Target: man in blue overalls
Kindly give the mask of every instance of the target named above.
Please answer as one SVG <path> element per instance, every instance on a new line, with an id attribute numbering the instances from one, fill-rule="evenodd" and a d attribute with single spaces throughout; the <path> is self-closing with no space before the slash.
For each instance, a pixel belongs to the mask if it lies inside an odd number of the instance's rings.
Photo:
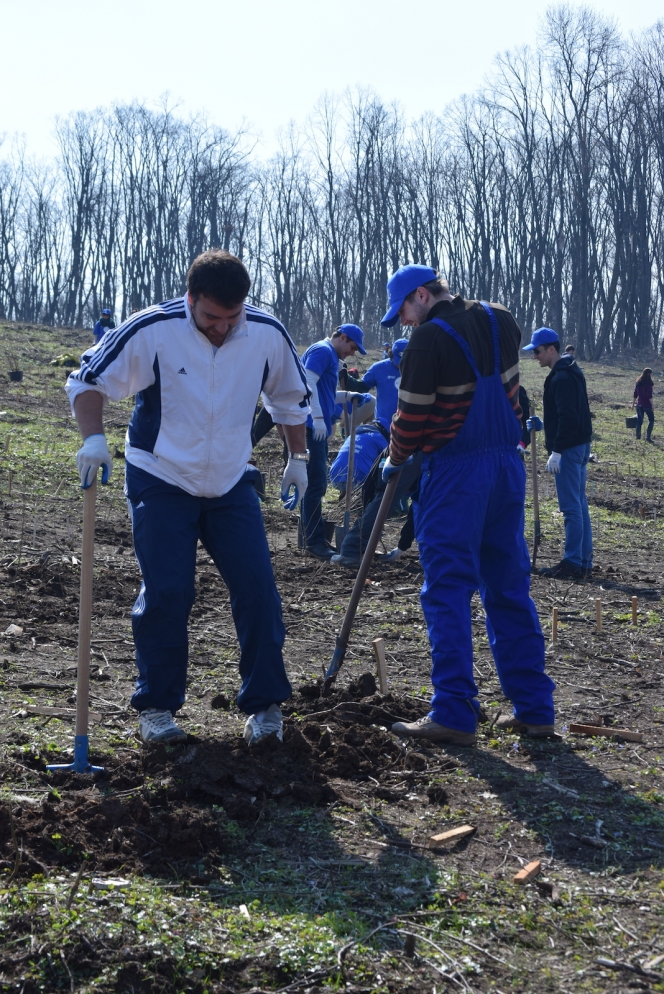
<path id="1" fill-rule="evenodd" d="M 419 450 L 423 453 L 423 472 L 414 505 L 416 534 L 425 580 L 420 596 L 432 649 L 433 698 L 429 714 L 415 723 L 396 722 L 392 730 L 401 735 L 467 746 L 474 744 L 479 707 L 473 673 L 471 599 L 478 589 L 486 612 L 487 633 L 503 692 L 514 704 L 514 715 L 498 721 L 498 727 L 539 737 L 554 737 L 553 683 L 545 672 L 545 647 L 536 609 L 529 593 L 530 563 L 524 536 L 525 469 L 517 450 L 521 434 L 518 388 L 519 328 L 506 307 L 450 295 L 448 284 L 427 266 L 405 266 L 388 281 L 390 307 L 382 322 L 389 327 L 398 321 L 415 329 L 402 358 L 398 411 L 392 424 L 390 452 L 383 474 L 387 479 Z"/>

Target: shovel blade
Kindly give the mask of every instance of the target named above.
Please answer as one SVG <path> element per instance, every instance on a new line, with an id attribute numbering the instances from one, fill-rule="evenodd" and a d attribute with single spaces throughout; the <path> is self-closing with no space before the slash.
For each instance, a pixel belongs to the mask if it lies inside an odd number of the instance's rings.
<path id="1" fill-rule="evenodd" d="M 341 546 L 346 535 L 348 530 L 345 526 L 341 526 L 337 525 L 335 528 L 335 542 L 337 553 L 341 553 Z"/>

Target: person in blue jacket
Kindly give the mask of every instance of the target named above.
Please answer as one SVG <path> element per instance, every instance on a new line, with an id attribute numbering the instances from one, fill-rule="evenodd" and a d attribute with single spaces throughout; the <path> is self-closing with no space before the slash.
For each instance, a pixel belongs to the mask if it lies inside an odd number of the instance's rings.
<path id="1" fill-rule="evenodd" d="M 328 448 L 327 440 L 332 432 L 332 424 L 336 403 L 347 403 L 352 395 L 359 406 L 372 400 L 370 394 L 351 393 L 337 390 L 340 364 L 347 358 L 359 351 L 362 355 L 367 355 L 363 345 L 363 330 L 356 325 L 343 323 L 330 337 L 314 343 L 304 353 L 302 360 L 308 387 L 311 392 L 310 405 L 312 413 L 308 416 L 306 432 L 309 461 L 307 466 L 308 486 L 301 505 L 301 524 L 305 547 L 309 554 L 326 561 L 334 555 L 334 548 L 326 541 L 322 507 L 322 501 L 327 488 L 328 470 L 327 466 Z"/>
<path id="2" fill-rule="evenodd" d="M 376 419 L 389 431 L 392 418 L 396 412 L 398 403 L 398 388 L 400 377 L 400 368 L 401 358 L 408 344 L 408 339 L 402 338 L 395 341 L 390 348 L 391 356 L 373 364 L 354 388 L 365 390 L 376 389 Z"/>
<path id="3" fill-rule="evenodd" d="M 358 487 L 363 484 L 377 458 L 389 442 L 389 432 L 378 419 L 361 425 L 356 429 L 352 488 Z M 347 484 L 349 454 L 351 438 L 350 434 L 345 440 L 329 471 L 330 482 L 343 491 Z"/>
<path id="4" fill-rule="evenodd" d="M 99 342 L 108 329 L 114 329 L 116 326 L 111 316 L 111 310 L 108 308 L 104 308 L 101 313 L 100 317 L 95 324 L 93 332 L 94 334 L 95 345 Z"/>

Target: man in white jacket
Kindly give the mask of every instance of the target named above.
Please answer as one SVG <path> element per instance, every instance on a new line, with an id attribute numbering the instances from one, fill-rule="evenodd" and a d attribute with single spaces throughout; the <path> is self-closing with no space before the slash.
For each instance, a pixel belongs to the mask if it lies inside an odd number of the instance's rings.
<path id="1" fill-rule="evenodd" d="M 282 483 L 282 499 L 292 509 L 307 489 L 305 426 L 309 408 L 305 375 L 291 339 L 281 324 L 272 316 L 244 303 L 251 283 L 243 263 L 227 252 L 216 250 L 199 255 L 187 273 L 187 294 L 137 313 L 82 356 L 81 368 L 70 375 L 66 387 L 84 442 L 76 457 L 83 488 L 89 486 L 100 467 L 104 484 L 113 469 L 104 434 L 102 414 L 105 402 L 136 394 L 136 405 L 126 434 L 126 482 L 135 548 L 144 581 L 132 612 L 138 678 L 132 704 L 140 712 L 139 733 L 144 741 L 177 741 L 187 738 L 173 718 L 185 699 L 188 652 L 187 621 L 194 599 L 196 549 L 199 539 L 212 558 L 230 591 L 231 607 L 241 649 L 239 707 L 249 715 L 244 734 L 250 746 L 269 733 L 283 734 L 280 704 L 291 692 L 282 657 L 284 629 L 259 502 L 252 480 L 256 470 L 249 466 L 252 420 L 258 394 L 276 423 L 282 424 L 290 452 Z"/>

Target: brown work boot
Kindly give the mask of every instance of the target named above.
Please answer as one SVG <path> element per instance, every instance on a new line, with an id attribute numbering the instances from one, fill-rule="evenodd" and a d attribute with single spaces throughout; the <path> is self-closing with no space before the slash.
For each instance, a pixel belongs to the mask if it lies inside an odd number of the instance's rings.
<path id="1" fill-rule="evenodd" d="M 428 741 L 445 743 L 462 746 L 473 746 L 476 741 L 475 733 L 464 732 L 444 726 L 434 721 L 428 715 L 414 722 L 397 722 L 392 725 L 392 732 L 400 736 L 424 739 Z"/>
<path id="2" fill-rule="evenodd" d="M 556 731 L 554 725 L 542 725 L 530 724 L 520 721 L 515 717 L 503 716 L 497 720 L 495 727 L 502 731 L 525 735 L 536 738 L 562 738 Z"/>

